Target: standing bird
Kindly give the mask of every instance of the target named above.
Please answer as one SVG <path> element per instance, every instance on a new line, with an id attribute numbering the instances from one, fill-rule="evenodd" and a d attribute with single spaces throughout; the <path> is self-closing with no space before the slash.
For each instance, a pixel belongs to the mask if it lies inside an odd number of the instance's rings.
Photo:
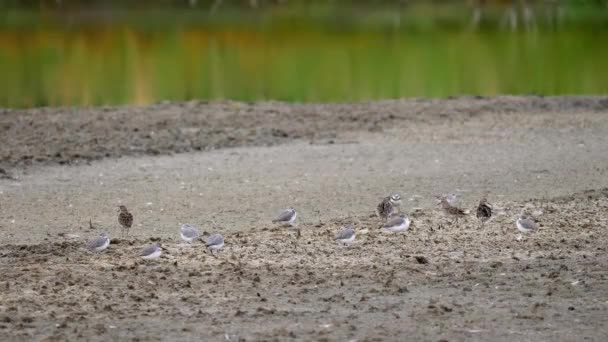
<path id="1" fill-rule="evenodd" d="M 346 246 L 351 246 L 355 240 L 356 234 L 355 229 L 351 226 L 349 226 L 342 230 L 335 236 L 335 240 L 339 242 L 338 243 L 342 244 Z"/>
<path id="2" fill-rule="evenodd" d="M 445 199 L 449 205 L 455 206 L 458 199 L 457 195 L 454 193 L 450 193 L 452 194 L 445 194 L 441 196 L 435 196 L 438 204 L 440 204 L 442 199 Z"/>
<path id="3" fill-rule="evenodd" d="M 411 221 L 407 215 L 400 215 L 402 216 L 397 216 L 388 221 L 381 227 L 391 232 L 396 233 L 404 232 L 408 230 L 410 226 Z"/>
<path id="4" fill-rule="evenodd" d="M 162 253 L 162 250 L 159 244 L 153 244 L 146 247 L 140 252 L 139 256 L 147 260 L 156 259 L 160 257 Z"/>
<path id="5" fill-rule="evenodd" d="M 284 226 L 293 227 L 295 227 L 296 223 L 295 222 L 297 217 L 297 213 L 295 209 L 291 208 L 288 208 L 283 211 L 278 215 L 276 219 L 272 220 L 273 223 L 278 223 Z M 296 228 L 298 239 L 301 235 L 301 234 L 300 230 Z"/>
<path id="6" fill-rule="evenodd" d="M 385 220 L 392 216 L 395 212 L 397 207 L 401 206 L 401 195 L 398 193 L 394 193 L 389 196 L 384 198 L 383 198 L 381 202 L 377 205 L 376 210 L 376 215 L 381 218 L 385 219 Z"/>
<path id="7" fill-rule="evenodd" d="M 457 223 L 458 219 L 468 215 L 468 211 L 462 209 L 458 207 L 451 205 L 448 201 L 447 197 L 445 196 L 440 198 L 440 204 L 445 214 L 452 217 Z"/>
<path id="8" fill-rule="evenodd" d="M 457 195 L 453 193 L 449 194 L 444 196 L 449 204 L 454 206 L 456 203 L 457 199 Z"/>
<path id="9" fill-rule="evenodd" d="M 525 215 L 521 214 L 519 218 L 516 221 L 516 225 L 518 230 L 522 233 L 533 233 L 537 231 L 538 230 L 538 226 L 535 221 L 530 218 L 526 217 Z M 522 239 L 522 234 L 519 234 L 517 238 L 518 241 Z"/>
<path id="10" fill-rule="evenodd" d="M 220 234 L 215 233 L 217 234 L 213 234 L 207 239 L 206 246 L 211 252 L 212 255 L 215 256 L 214 252 L 220 250 L 224 245 L 224 237 Z"/>
<path id="11" fill-rule="evenodd" d="M 190 243 L 195 240 L 199 238 L 200 234 L 196 226 L 189 224 L 183 224 L 180 229 L 180 235 L 182 239 L 183 240 L 188 243 Z"/>
<path id="12" fill-rule="evenodd" d="M 96 252 L 101 252 L 106 249 L 109 245 L 110 243 L 110 239 L 106 233 L 102 233 L 99 237 L 92 240 L 88 242 L 87 247 L 90 250 Z"/>
<path id="13" fill-rule="evenodd" d="M 493 209 L 492 205 L 488 202 L 486 198 L 485 197 L 480 200 L 480 201 L 476 211 L 476 216 L 482 223 L 482 228 L 486 221 L 487 221 L 491 218 Z"/>
<path id="14" fill-rule="evenodd" d="M 125 230 L 128 237 L 128 234 L 129 230 L 132 226 L 133 222 L 133 216 L 127 209 L 124 205 L 120 205 L 119 208 L 120 212 L 118 216 L 118 221 L 121 226 L 123 230 L 123 234 Z"/>

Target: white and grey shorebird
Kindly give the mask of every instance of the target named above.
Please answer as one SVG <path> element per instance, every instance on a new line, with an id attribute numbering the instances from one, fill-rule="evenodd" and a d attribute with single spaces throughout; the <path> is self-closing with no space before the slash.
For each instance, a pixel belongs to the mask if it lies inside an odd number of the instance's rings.
<path id="1" fill-rule="evenodd" d="M 180 228 L 180 235 L 182 239 L 183 240 L 188 243 L 190 243 L 193 241 L 198 239 L 200 235 L 199 231 L 196 226 L 189 224 L 182 224 Z"/>
<path id="2" fill-rule="evenodd" d="M 297 217 L 297 213 L 295 209 L 291 208 L 289 208 L 284 210 L 273 220 L 271 221 L 274 223 L 278 223 L 287 226 L 294 226 Z"/>
<path id="3" fill-rule="evenodd" d="M 214 252 L 216 252 L 220 250 L 220 249 L 224 247 L 224 237 L 220 234 L 216 233 L 209 236 L 206 243 L 206 247 L 210 250 L 211 254 L 215 256 Z"/>
<path id="4" fill-rule="evenodd" d="M 522 233 L 533 233 L 537 231 L 538 230 L 538 226 L 535 221 L 522 214 L 523 215 L 520 215 L 516 221 L 516 225 L 518 230 Z M 520 233 L 517 239 L 518 241 L 522 239 L 522 235 Z"/>
<path id="5" fill-rule="evenodd" d="M 282 225 L 284 226 L 291 227 L 295 229 L 297 233 L 297 237 L 301 237 L 301 231 L 297 228 L 295 228 L 296 224 L 297 214 L 296 210 L 292 208 L 288 208 L 288 209 L 283 210 L 276 218 L 272 220 L 273 223 L 277 223 Z"/>
<path id="6" fill-rule="evenodd" d="M 100 236 L 88 242 L 87 246 L 89 250 L 96 252 L 101 252 L 106 249 L 109 245 L 110 244 L 110 240 L 109 236 L 105 233 L 101 233 Z"/>
<path id="7" fill-rule="evenodd" d="M 391 219 L 382 226 L 382 228 L 394 233 L 398 233 L 407 231 L 409 229 L 411 221 L 407 215 L 399 215 L 401 216 L 396 216 Z"/>
<path id="8" fill-rule="evenodd" d="M 156 259 L 160 257 L 162 253 L 162 250 L 159 244 L 154 244 L 147 246 L 140 252 L 139 256 L 147 260 Z"/>
<path id="9" fill-rule="evenodd" d="M 376 215 L 381 218 L 387 219 L 393 215 L 398 207 L 400 206 L 402 201 L 400 193 L 392 193 L 391 195 L 384 198 L 382 200 L 376 207 Z"/>
<path id="10" fill-rule="evenodd" d="M 339 243 L 346 246 L 351 246 L 354 242 L 356 237 L 356 233 L 355 230 L 352 226 L 348 226 L 336 234 L 335 239 Z"/>

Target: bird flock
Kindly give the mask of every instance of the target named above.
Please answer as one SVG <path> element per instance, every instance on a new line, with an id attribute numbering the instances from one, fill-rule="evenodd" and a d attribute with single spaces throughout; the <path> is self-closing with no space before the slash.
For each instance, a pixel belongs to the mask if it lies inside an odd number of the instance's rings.
<path id="1" fill-rule="evenodd" d="M 399 212 L 402 200 L 400 193 L 393 193 L 383 198 L 377 206 L 375 212 L 377 217 L 383 221 L 381 228 L 393 233 L 403 233 L 409 229 L 411 221 L 407 214 Z M 437 205 L 441 207 L 442 211 L 455 222 L 469 215 L 469 211 L 456 206 L 456 194 L 450 194 L 436 197 Z M 296 223 L 297 213 L 294 208 L 289 208 L 282 211 L 272 222 L 296 231 L 298 238 L 302 235 Z M 475 213 L 482 226 L 491 219 L 494 212 L 493 206 L 488 201 L 486 195 L 480 200 Z M 356 229 L 352 226 L 346 226 L 335 235 L 335 240 L 339 245 L 350 246 L 356 241 Z M 532 218 L 525 216 L 522 210 L 515 223 L 519 232 L 526 234 L 536 232 L 539 227 Z M 186 223 L 180 226 L 180 238 L 187 243 L 191 243 L 202 238 L 198 228 L 194 225 Z M 128 235 L 133 223 L 134 217 L 123 204 L 118 209 L 118 222 L 124 234 Z M 204 244 L 207 249 L 214 257 L 224 246 L 224 238 L 219 232 L 209 236 Z M 88 242 L 87 249 L 97 253 L 102 252 L 110 246 L 110 237 L 103 232 L 100 236 Z M 160 258 L 163 248 L 158 242 L 144 247 L 139 254 L 141 258 L 147 260 Z M 517 236 L 518 241 L 522 239 L 522 235 Z"/>

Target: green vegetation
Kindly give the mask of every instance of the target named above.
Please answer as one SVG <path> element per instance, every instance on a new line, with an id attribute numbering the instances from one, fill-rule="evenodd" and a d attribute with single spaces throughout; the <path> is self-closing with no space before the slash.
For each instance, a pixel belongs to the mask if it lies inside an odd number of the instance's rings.
<path id="1" fill-rule="evenodd" d="M 212 13 L 207 8 L 189 9 L 173 1 L 175 7 L 116 10 L 102 15 L 72 8 L 35 10 L 13 7 L 0 15 L 0 106 L 11 107 L 145 103 L 167 100 L 226 98 L 239 100 L 350 101 L 417 96 L 445 96 L 465 94 L 608 94 L 608 10 L 594 3 L 564 2 L 559 10 L 552 7 L 532 7 L 533 20 L 525 20 L 522 8 L 517 8 L 515 24 L 507 8 L 497 6 L 484 8 L 479 22 L 474 22 L 471 8 L 458 3 L 435 5 L 425 2 L 407 6 L 388 6 L 386 0 L 377 6 L 343 6 L 344 1 L 318 2 L 291 1 L 285 6 L 267 6 L 262 9 L 245 10 L 229 3 Z"/>

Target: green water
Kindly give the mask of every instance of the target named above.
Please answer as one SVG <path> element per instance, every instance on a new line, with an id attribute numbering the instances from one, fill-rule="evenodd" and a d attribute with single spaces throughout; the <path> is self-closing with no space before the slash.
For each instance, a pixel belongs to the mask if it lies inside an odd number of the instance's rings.
<path id="1" fill-rule="evenodd" d="M 565 5 L 558 8 L 533 7 L 533 20 L 525 21 L 522 8 L 517 8 L 515 23 L 507 7 L 497 6 L 486 11 L 480 21 L 474 22 L 474 9 L 463 4 L 364 9 L 304 6 L 298 5 L 255 9 L 239 8 L 210 13 L 208 9 L 169 8 L 149 10 L 85 11 L 81 8 L 59 13 L 55 10 L 10 9 L 0 15 L 0 107 L 128 104 L 145 104 L 168 100 L 211 99 L 311 101 L 355 101 L 407 97 L 441 97 L 466 94 L 485 95 L 510 94 L 607 94 L 608 87 L 608 8 Z"/>

